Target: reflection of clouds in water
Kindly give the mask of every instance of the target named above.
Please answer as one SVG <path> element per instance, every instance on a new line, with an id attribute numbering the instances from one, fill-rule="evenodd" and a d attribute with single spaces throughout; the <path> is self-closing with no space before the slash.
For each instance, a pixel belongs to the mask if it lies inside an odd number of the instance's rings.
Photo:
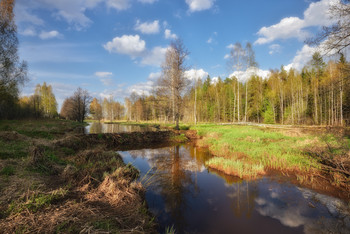
<path id="1" fill-rule="evenodd" d="M 283 225 L 291 227 L 297 227 L 301 225 L 303 225 L 309 221 L 306 218 L 302 216 L 302 207 L 286 206 L 288 207 L 281 207 L 275 204 L 275 202 L 263 199 L 264 198 L 257 198 L 259 199 L 255 201 L 258 205 L 257 209 L 256 209 L 261 215 L 265 216 L 269 216 L 273 218 L 278 219 Z"/>
<path id="2" fill-rule="evenodd" d="M 299 188 L 304 198 L 309 200 L 313 200 L 322 204 L 327 207 L 328 211 L 333 215 L 335 216 L 340 214 L 341 215 L 350 215 L 350 207 L 347 207 L 347 204 L 341 200 L 336 198 L 330 197 L 329 196 L 313 192 L 311 190 L 303 188 Z"/>
<path id="3" fill-rule="evenodd" d="M 344 213 L 345 209 L 344 208 L 345 203 L 340 200 L 325 195 L 319 194 L 307 189 L 299 189 L 300 193 L 294 194 L 292 196 L 288 196 L 288 194 L 283 194 L 281 188 L 280 190 L 281 185 L 277 185 L 276 189 L 269 189 L 269 191 L 264 191 L 261 196 L 255 199 L 256 207 L 257 212 L 264 216 L 268 216 L 278 220 L 284 225 L 290 227 L 295 227 L 304 226 L 304 233 L 349 233 L 350 227 L 350 220 L 348 212 Z M 314 204 L 317 203 L 317 208 L 312 208 L 307 205 L 312 199 Z M 317 213 L 315 209 L 322 211 L 322 215 L 314 215 Z M 343 207 L 342 209 L 339 205 Z"/>

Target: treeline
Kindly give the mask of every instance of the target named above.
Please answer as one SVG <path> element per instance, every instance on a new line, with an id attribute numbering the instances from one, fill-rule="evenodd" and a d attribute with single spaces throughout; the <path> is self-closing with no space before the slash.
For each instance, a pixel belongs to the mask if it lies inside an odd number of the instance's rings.
<path id="1" fill-rule="evenodd" d="M 311 61 L 299 72 L 293 69 L 286 71 L 282 66 L 280 70 L 271 70 L 270 76 L 265 79 L 255 75 L 251 76 L 246 82 L 239 81 L 236 76 L 224 79 L 219 78 L 215 83 L 208 77 L 204 81 L 200 80 L 193 82 L 183 97 L 181 103 L 181 120 L 187 122 L 246 122 L 292 124 L 340 125 L 350 124 L 350 65 L 341 54 L 339 61 L 331 61 L 325 63 L 319 53 L 315 53 Z M 155 89 L 151 96 L 139 96 L 134 93 L 125 102 L 127 119 L 138 121 L 152 120 L 163 121 L 174 121 L 171 105 L 171 101 Z"/>
<path id="2" fill-rule="evenodd" d="M 38 118 L 40 117 L 53 118 L 58 116 L 57 109 L 57 102 L 52 90 L 52 85 L 47 85 L 44 81 L 43 85 L 37 84 L 34 94 L 28 97 L 26 96 L 19 98 L 20 113 L 17 115 L 20 117 L 33 117 Z"/>
<path id="3" fill-rule="evenodd" d="M 119 102 L 114 100 L 113 97 L 108 98 L 110 99 L 104 98 L 103 101 L 96 98 L 93 99 L 90 105 L 90 115 L 93 119 L 101 121 L 102 119 L 106 121 L 120 120 L 125 118 L 125 109 L 124 105 Z"/>

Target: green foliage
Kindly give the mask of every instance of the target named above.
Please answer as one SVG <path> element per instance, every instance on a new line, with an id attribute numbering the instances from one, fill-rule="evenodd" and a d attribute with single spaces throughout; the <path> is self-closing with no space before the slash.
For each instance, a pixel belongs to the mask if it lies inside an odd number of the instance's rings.
<path id="1" fill-rule="evenodd" d="M 264 123 L 269 124 L 273 124 L 275 123 L 274 118 L 274 113 L 272 107 L 269 105 L 268 104 L 264 113 Z"/>

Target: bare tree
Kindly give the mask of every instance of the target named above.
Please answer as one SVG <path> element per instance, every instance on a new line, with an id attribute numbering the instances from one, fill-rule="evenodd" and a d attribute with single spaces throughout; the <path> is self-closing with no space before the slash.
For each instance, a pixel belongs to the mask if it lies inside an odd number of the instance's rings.
<path id="1" fill-rule="evenodd" d="M 316 37 L 306 40 L 306 43 L 310 45 L 319 45 L 323 43 L 324 47 L 322 48 L 325 49 L 327 54 L 335 52 L 339 53 L 350 45 L 350 0 L 337 0 L 339 1 L 334 1 L 329 4 L 331 4 L 329 10 L 330 18 L 335 20 L 337 22 L 329 27 L 323 27 L 323 29 Z"/>
<path id="2" fill-rule="evenodd" d="M 74 120 L 79 122 L 83 122 L 85 119 L 89 111 L 89 106 L 91 101 L 91 97 L 88 92 L 87 90 L 84 90 L 79 87 L 75 92 L 72 97 L 66 99 L 64 102 L 60 113 L 64 118 Z"/>
<path id="3" fill-rule="evenodd" d="M 168 97 L 171 99 L 172 107 L 173 119 L 176 125 L 176 129 L 179 129 L 179 123 L 180 115 L 182 100 L 182 96 L 185 89 L 189 84 L 189 80 L 185 77 L 184 73 L 187 69 L 185 63 L 185 61 L 189 53 L 185 47 L 180 39 L 171 42 L 170 46 L 167 51 L 165 56 L 165 60 L 162 65 L 162 75 L 158 81 L 159 88 L 164 93 L 169 93 Z"/>

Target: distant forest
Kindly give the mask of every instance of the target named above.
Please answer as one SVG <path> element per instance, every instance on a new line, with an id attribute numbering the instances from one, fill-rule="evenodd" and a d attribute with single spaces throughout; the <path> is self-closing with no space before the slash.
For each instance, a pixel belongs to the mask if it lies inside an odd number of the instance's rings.
<path id="1" fill-rule="evenodd" d="M 335 54 L 339 57 L 326 62 L 319 52 L 314 53 L 311 59 L 300 72 L 293 69 L 285 70 L 283 66 L 278 70 L 271 70 L 270 76 L 265 79 L 254 74 L 247 80 L 243 81 L 234 76 L 223 79 L 219 77 L 215 82 L 208 76 L 205 80 L 197 79 L 190 80 L 185 74 L 190 68 L 185 64 L 189 53 L 180 39 L 172 41 L 166 53 L 162 66 L 162 72 L 150 95 L 139 95 L 133 92 L 123 103 L 115 101 L 112 97 L 103 100 L 91 97 L 87 90 L 77 89 L 72 95 L 64 101 L 59 115 L 57 111 L 57 103 L 51 86 L 45 83 L 37 85 L 34 94 L 29 97 L 20 97 L 20 88 L 28 81 L 27 70 L 27 63 L 18 57 L 18 48 L 17 29 L 14 18 L 14 0 L 5 0 L 0 2 L 0 119 L 7 119 L 33 117 L 59 117 L 83 122 L 87 116 L 93 119 L 111 121 L 115 120 L 175 122 L 178 128 L 179 121 L 195 123 L 200 122 L 245 122 L 289 124 L 324 125 L 341 126 L 350 125 L 350 65 L 342 52 L 347 52 L 350 44 L 349 22 L 350 16 L 350 6 L 347 1 L 339 2 L 331 7 L 330 12 L 333 17 L 339 18 L 338 23 L 326 28 L 307 44 L 316 46 L 323 45 L 323 52 Z M 257 69 L 254 52 L 250 43 L 243 48 L 239 42 L 232 47 L 229 62 L 230 70 L 243 72 Z"/>

